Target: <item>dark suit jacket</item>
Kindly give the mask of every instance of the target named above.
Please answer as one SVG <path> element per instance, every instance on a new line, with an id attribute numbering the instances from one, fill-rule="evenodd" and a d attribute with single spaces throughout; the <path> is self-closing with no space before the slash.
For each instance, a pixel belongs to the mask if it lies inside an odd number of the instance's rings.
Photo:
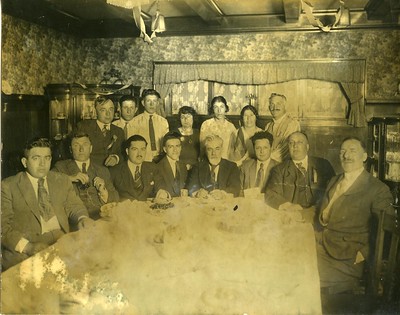
<path id="1" fill-rule="evenodd" d="M 110 173 L 108 168 L 100 165 L 96 165 L 92 160 L 87 171 L 89 178 L 89 187 L 86 191 L 90 196 L 91 203 L 87 198 L 81 198 L 87 208 L 91 217 L 94 219 L 99 219 L 99 212 L 100 208 L 104 203 L 99 197 L 97 191 L 93 184 L 94 177 L 98 177 L 102 178 L 105 182 L 106 189 L 108 190 L 108 198 L 107 203 L 119 201 L 119 196 L 117 191 L 112 183 Z M 71 159 L 56 162 L 53 170 L 63 173 L 69 176 L 74 175 L 80 172 L 79 168 L 75 161 Z M 80 183 L 72 183 L 75 190 L 79 197 L 81 195 L 82 191 L 79 189 Z"/>
<path id="2" fill-rule="evenodd" d="M 139 190 L 135 189 L 134 184 L 134 179 L 126 161 L 123 162 L 115 166 L 110 168 L 110 170 L 112 181 L 119 194 L 121 201 L 128 199 L 132 199 L 144 201 L 148 198 L 154 196 L 156 191 L 158 191 L 159 187 L 156 187 L 156 182 L 160 181 L 156 179 L 157 173 L 157 169 L 156 165 L 152 162 L 143 162 L 141 168 L 141 174 L 143 185 L 143 189 Z"/>
<path id="3" fill-rule="evenodd" d="M 364 170 L 349 189 L 342 195 L 337 198 L 331 206 L 326 227 L 321 225 L 317 228 L 322 229 L 322 242 L 329 255 L 337 259 L 355 259 L 357 251 L 360 251 L 366 259 L 369 254 L 369 233 L 371 226 L 371 219 L 372 213 L 384 210 L 390 214 L 394 214 L 394 210 L 391 205 L 393 201 L 393 197 L 388 187 L 383 183 Z M 320 208 L 320 223 L 323 209 L 325 209 L 333 195 L 338 184 L 343 179 L 343 173 L 333 178 L 329 183 Z"/>
<path id="4" fill-rule="evenodd" d="M 83 120 L 78 122 L 76 130 L 78 132 L 83 132 L 88 134 L 92 144 L 93 148 L 91 155 L 91 160 L 95 163 L 99 165 L 104 165 L 105 160 L 109 155 L 114 154 L 118 155 L 121 163 L 123 161 L 122 144 L 125 139 L 124 131 L 120 128 L 112 124 L 110 126 L 110 130 L 105 138 L 102 132 L 98 125 L 96 120 Z M 106 149 L 113 142 L 113 136 L 116 140 L 110 149 Z"/>
<path id="5" fill-rule="evenodd" d="M 280 205 L 286 202 L 298 203 L 295 197 L 295 193 L 299 186 L 298 178 L 297 174 L 298 170 L 292 160 L 287 160 L 278 165 L 271 170 L 267 184 L 265 194 L 265 200 L 268 205 L 276 209 L 278 209 Z M 310 187 L 311 195 L 310 205 L 315 205 L 321 200 L 326 187 L 329 181 L 335 174 L 331 164 L 325 159 L 316 157 L 308 156 L 308 165 L 307 176 Z"/>
<path id="6" fill-rule="evenodd" d="M 187 173 L 186 165 L 179 161 L 178 164 L 180 174 L 179 187 L 175 187 L 174 182 L 175 181 L 171 167 L 166 156 L 164 156 L 157 164 L 158 175 L 160 175 L 156 177 L 156 185 L 166 190 L 170 193 L 172 197 L 180 196 L 180 190 L 186 187 L 186 182 L 188 171 Z"/>
<path id="7" fill-rule="evenodd" d="M 26 254 L 21 254 L 15 251 L 15 247 L 22 237 L 31 242 L 41 242 L 51 245 L 55 241 L 50 232 L 42 234 L 41 227 L 38 201 L 33 187 L 26 173 L 21 172 L 16 175 L 3 180 L 1 189 L 2 193 L 1 198 L 2 213 L 1 218 L 2 236 L 1 245 L 2 243 L 3 266 L 9 267 L 27 258 Z M 88 216 L 88 212 L 82 202 L 76 194 L 68 177 L 64 174 L 50 171 L 47 176 L 47 181 L 50 199 L 56 215 L 62 230 L 66 233 L 70 231 L 69 223 L 73 224 L 77 224 L 79 218 L 83 216 Z"/>
<path id="8" fill-rule="evenodd" d="M 226 191 L 228 193 L 232 193 L 235 197 L 239 196 L 240 188 L 240 173 L 236 163 L 223 159 L 222 158 L 219 167 L 218 176 L 217 181 L 219 189 Z M 188 188 L 190 196 L 201 188 L 210 191 L 213 189 L 211 181 L 211 176 L 209 164 L 207 158 L 194 166 L 189 175 Z"/>
<path id="9" fill-rule="evenodd" d="M 257 160 L 255 159 L 250 159 L 243 161 L 243 162 L 240 168 L 241 185 L 241 189 L 244 190 L 245 189 L 254 188 L 257 175 L 256 173 L 257 167 Z M 261 192 L 265 191 L 266 184 L 269 177 L 270 172 L 272 168 L 278 164 L 278 162 L 272 159 L 271 159 L 269 164 L 266 170 L 265 171 L 265 175 L 263 183 L 261 187 Z"/>

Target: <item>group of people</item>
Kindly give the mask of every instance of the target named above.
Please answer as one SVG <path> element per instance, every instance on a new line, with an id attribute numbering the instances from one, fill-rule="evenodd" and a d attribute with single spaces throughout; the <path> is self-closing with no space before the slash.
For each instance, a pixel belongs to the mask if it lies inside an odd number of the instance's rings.
<path id="1" fill-rule="evenodd" d="M 268 102 L 273 119 L 263 130 L 256 126 L 257 110 L 251 105 L 244 106 L 240 114 L 241 126 L 238 130 L 225 116 L 230 109 L 224 97 L 216 96 L 211 100 L 210 113 L 214 116 L 202 123 L 200 130 L 192 128 L 196 113 L 190 106 L 182 106 L 179 111 L 180 128 L 170 131 L 168 121 L 157 113 L 161 98 L 157 90 L 143 90 L 141 101 L 145 111 L 135 116 L 138 106 L 135 98 L 125 95 L 120 101 L 121 119 L 114 121 L 114 104 L 109 98 L 99 97 L 95 100 L 97 119 L 80 121 L 71 137 L 72 159 L 57 161 L 51 170 L 51 144 L 45 139 L 34 139 L 26 145 L 22 162 L 27 170 L 2 181 L 2 266 L 6 269 L 52 244 L 60 237 L 72 229 L 84 228 L 99 218 L 100 207 L 105 204 L 129 199 L 142 200 L 155 197 L 159 200 L 167 200 L 187 194 L 192 197 L 222 199 L 230 195 L 234 197 L 246 195 L 246 191 L 256 190 L 264 194 L 266 204 L 277 210 L 296 213 L 306 222 L 314 223 L 321 285 L 334 293 L 353 289 L 362 275 L 363 263 L 369 256 L 370 219 L 373 212 L 381 209 L 393 214 L 392 197 L 388 187 L 364 170 L 363 164 L 367 157 L 364 141 L 354 137 L 344 139 L 340 148 L 340 159 L 344 172 L 337 176 L 328 160 L 308 155 L 310 147 L 307 135 L 300 131 L 300 124 L 286 114 L 286 96 L 273 93 Z"/>

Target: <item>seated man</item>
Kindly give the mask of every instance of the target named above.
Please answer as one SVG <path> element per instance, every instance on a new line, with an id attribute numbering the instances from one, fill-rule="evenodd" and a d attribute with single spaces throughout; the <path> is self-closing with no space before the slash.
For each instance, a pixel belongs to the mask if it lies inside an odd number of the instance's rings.
<path id="1" fill-rule="evenodd" d="M 132 127 L 132 120 L 134 117 L 137 111 L 137 102 L 134 96 L 128 95 L 123 95 L 119 100 L 120 109 L 121 115 L 120 119 L 113 121 L 112 124 L 119 127 L 124 130 L 125 137 L 127 140 L 129 134 L 131 133 L 130 130 Z"/>
<path id="2" fill-rule="evenodd" d="M 156 180 L 157 172 L 157 166 L 152 162 L 147 162 L 145 161 L 147 142 L 141 135 L 132 135 L 125 143 L 126 148 L 127 160 L 114 167 L 110 168 L 111 177 L 114 185 L 118 192 L 121 200 L 132 199 L 144 201 L 149 197 L 153 197 L 158 190 L 155 186 L 155 183 L 160 181 Z"/>
<path id="3" fill-rule="evenodd" d="M 237 197 L 240 191 L 240 173 L 236 163 L 221 158 L 222 152 L 223 140 L 217 135 L 210 135 L 205 138 L 206 159 L 197 163 L 192 170 L 189 177 L 188 185 L 189 195 L 200 198 L 206 198 L 209 193 L 213 194 L 217 200 L 226 193 L 230 193 Z"/>
<path id="4" fill-rule="evenodd" d="M 271 169 L 279 163 L 271 158 L 271 146 L 273 142 L 273 137 L 270 133 L 263 131 L 254 134 L 251 140 L 253 144 L 256 157 L 256 159 L 248 159 L 243 162 L 240 168 L 241 182 L 241 187 L 242 191 L 253 188 L 259 188 L 262 193 L 265 191 L 265 188 Z"/>
<path id="5" fill-rule="evenodd" d="M 181 195 L 181 189 L 185 188 L 187 176 L 188 172 L 184 163 L 179 162 L 179 159 L 181 151 L 181 145 L 180 134 L 176 132 L 168 132 L 163 139 L 163 149 L 166 154 L 162 159 L 158 162 L 157 167 L 160 183 L 157 183 L 157 186 L 162 187 L 169 192 L 172 197 L 177 197 Z"/>
<path id="6" fill-rule="evenodd" d="M 70 224 L 77 224 L 79 229 L 91 224 L 86 208 L 75 192 L 67 175 L 50 171 L 51 159 L 52 155 L 50 142 L 43 138 L 36 138 L 26 144 L 24 151 L 24 156 L 21 161 L 26 170 L 2 181 L 2 189 L 1 202 L 2 210 L 1 217 L 2 237 L 1 241 L 2 251 L 2 266 L 4 270 L 22 261 L 56 242 L 61 236 L 70 231 Z"/>
<path id="7" fill-rule="evenodd" d="M 90 156 L 92 149 L 91 142 L 88 135 L 83 133 L 73 135 L 71 142 L 71 148 L 73 159 L 70 159 L 56 162 L 53 170 L 68 175 L 74 187 L 76 192 L 84 203 L 92 219 L 98 219 L 101 205 L 112 202 L 117 202 L 119 199 L 118 193 L 112 183 L 109 171 L 105 166 L 98 165 L 91 161 Z"/>
<path id="8" fill-rule="evenodd" d="M 341 145 L 340 160 L 345 173 L 332 178 L 329 183 L 320 208 L 319 219 L 319 224 L 316 228 L 317 254 L 321 288 L 327 288 L 328 293 L 332 294 L 350 290 L 358 285 L 363 272 L 363 261 L 369 257 L 369 248 L 371 217 L 373 212 L 379 212 L 383 210 L 390 214 L 394 215 L 394 210 L 391 205 L 393 198 L 388 187 L 383 183 L 364 170 L 363 162 L 367 159 L 366 147 L 361 140 L 355 137 L 345 138 Z"/>
<path id="9" fill-rule="evenodd" d="M 331 164 L 325 159 L 316 157 L 308 156 L 309 146 L 307 135 L 301 132 L 295 132 L 290 135 L 288 139 L 290 159 L 278 165 L 272 169 L 267 183 L 265 195 L 265 200 L 268 205 L 276 209 L 292 211 L 308 209 L 307 214 L 307 219 L 312 220 L 315 212 L 315 205 L 320 201 L 322 197 L 328 182 L 335 174 Z M 303 212 L 303 217 L 307 213 Z"/>
<path id="10" fill-rule="evenodd" d="M 84 133 L 89 135 L 93 148 L 91 155 L 91 160 L 98 165 L 113 166 L 119 163 L 119 162 L 122 157 L 121 147 L 124 140 L 124 131 L 120 128 L 110 123 L 114 120 L 114 110 L 115 112 L 114 103 L 110 99 L 100 96 L 95 101 L 95 107 L 97 115 L 97 120 L 83 120 L 78 123 L 76 133 Z"/>

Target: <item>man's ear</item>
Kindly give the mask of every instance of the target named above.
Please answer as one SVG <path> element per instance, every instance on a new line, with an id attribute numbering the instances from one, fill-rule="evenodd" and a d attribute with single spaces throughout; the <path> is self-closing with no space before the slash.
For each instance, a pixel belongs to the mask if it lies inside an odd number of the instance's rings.
<path id="1" fill-rule="evenodd" d="M 25 169 L 26 167 L 27 169 L 27 161 L 26 157 L 22 157 L 21 160 L 21 162 Z"/>
<path id="2" fill-rule="evenodd" d="M 363 162 L 366 162 L 368 157 L 368 155 L 365 151 L 363 154 Z"/>
<path id="3" fill-rule="evenodd" d="M 167 148 L 163 147 L 163 150 L 166 154 L 166 149 Z"/>
<path id="4" fill-rule="evenodd" d="M 127 157 L 128 155 L 128 148 L 126 148 L 125 150 Z"/>
<path id="5" fill-rule="evenodd" d="M 91 144 L 90 147 L 90 153 L 92 153 L 93 146 Z"/>

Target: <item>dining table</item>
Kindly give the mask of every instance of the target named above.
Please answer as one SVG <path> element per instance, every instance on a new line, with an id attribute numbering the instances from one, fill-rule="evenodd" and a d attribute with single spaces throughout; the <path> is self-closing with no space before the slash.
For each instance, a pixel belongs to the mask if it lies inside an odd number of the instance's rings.
<path id="1" fill-rule="evenodd" d="M 224 199 L 179 197 L 166 204 L 156 204 L 152 200 L 144 201 L 130 200 L 103 206 L 102 217 L 87 228 L 64 235 L 53 245 L 7 270 L 2 273 L 1 313 L 8 314 L 223 314 L 322 314 L 314 232 L 311 224 L 304 222 L 298 213 L 279 211 L 266 205 L 263 199 L 246 197 L 235 198 L 227 195 Z"/>

